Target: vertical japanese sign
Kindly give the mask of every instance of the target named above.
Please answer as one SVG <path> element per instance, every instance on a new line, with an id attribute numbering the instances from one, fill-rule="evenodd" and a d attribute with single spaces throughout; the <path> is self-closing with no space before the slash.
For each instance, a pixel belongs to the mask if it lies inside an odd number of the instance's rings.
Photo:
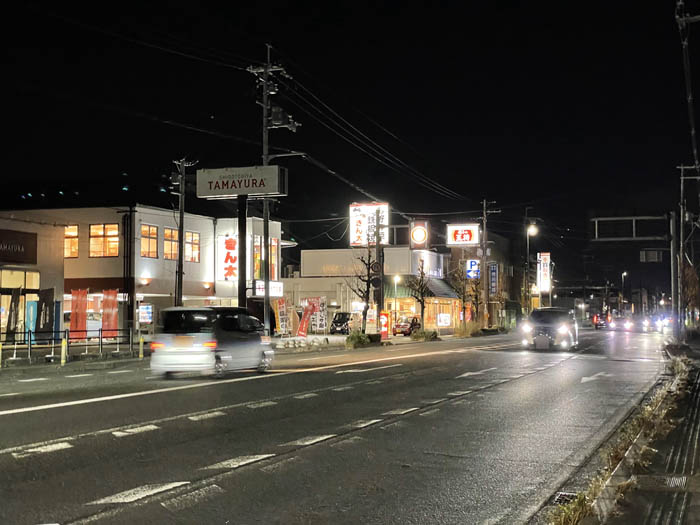
<path id="1" fill-rule="evenodd" d="M 490 264 L 489 267 L 489 294 L 496 294 L 498 291 L 498 264 Z"/>
<path id="2" fill-rule="evenodd" d="M 31 335 L 32 342 L 36 342 L 36 331 L 37 309 L 38 304 L 37 301 L 26 301 L 26 321 L 25 323 L 27 330 L 32 332 Z"/>
<path id="3" fill-rule="evenodd" d="M 55 335 L 41 332 L 52 332 L 54 329 L 54 289 L 52 288 L 39 290 L 39 298 L 37 310 L 37 331 L 40 332 L 39 336 L 39 340 L 51 340 Z"/>
<path id="4" fill-rule="evenodd" d="M 350 225 L 350 246 L 361 246 L 374 245 L 376 240 L 377 216 L 376 212 L 379 210 L 379 219 L 381 227 L 379 233 L 381 244 L 388 244 L 389 236 L 389 208 L 387 203 L 369 203 L 365 204 L 353 203 L 349 207 Z"/>
<path id="5" fill-rule="evenodd" d="M 102 336 L 112 338 L 117 337 L 118 321 L 118 290 L 105 290 L 103 294 L 102 309 Z"/>
<path id="6" fill-rule="evenodd" d="M 15 337 L 18 325 L 19 315 L 19 305 L 21 292 L 21 288 L 13 288 L 11 291 L 10 305 L 9 306 L 6 331 L 6 342 L 15 341 Z"/>
<path id="7" fill-rule="evenodd" d="M 239 269 L 237 249 L 238 240 L 236 235 L 217 236 L 216 265 L 216 281 L 228 281 L 237 282 Z"/>
<path id="8" fill-rule="evenodd" d="M 549 292 L 551 289 L 551 258 L 549 252 L 538 253 L 537 260 L 538 260 L 537 267 L 537 285 L 540 292 Z"/>
<path id="9" fill-rule="evenodd" d="M 87 315 L 87 290 L 71 290 L 71 297 L 70 336 L 71 339 L 86 339 Z"/>
<path id="10" fill-rule="evenodd" d="M 303 311 L 302 317 L 298 326 L 296 335 L 300 337 L 306 337 L 310 320 L 314 310 L 315 305 L 309 302 L 305 307 Z"/>

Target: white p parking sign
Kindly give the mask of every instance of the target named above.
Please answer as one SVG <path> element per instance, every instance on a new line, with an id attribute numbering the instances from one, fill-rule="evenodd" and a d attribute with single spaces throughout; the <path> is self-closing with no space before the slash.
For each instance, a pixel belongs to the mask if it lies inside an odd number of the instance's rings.
<path id="1" fill-rule="evenodd" d="M 466 260 L 466 274 L 467 278 L 472 279 L 478 279 L 480 276 L 479 261 L 478 259 Z"/>

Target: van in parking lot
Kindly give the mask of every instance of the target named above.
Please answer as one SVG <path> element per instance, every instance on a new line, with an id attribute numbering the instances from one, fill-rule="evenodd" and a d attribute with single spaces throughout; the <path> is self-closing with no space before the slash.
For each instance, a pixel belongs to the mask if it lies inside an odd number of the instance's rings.
<path id="1" fill-rule="evenodd" d="M 151 369 L 154 374 L 166 375 L 176 372 L 196 372 L 220 376 L 228 371 L 250 369 L 265 371 L 269 369 L 274 358 L 274 350 L 262 342 L 263 325 L 244 308 L 224 307 L 174 307 L 161 310 L 161 322 L 151 346 Z"/>

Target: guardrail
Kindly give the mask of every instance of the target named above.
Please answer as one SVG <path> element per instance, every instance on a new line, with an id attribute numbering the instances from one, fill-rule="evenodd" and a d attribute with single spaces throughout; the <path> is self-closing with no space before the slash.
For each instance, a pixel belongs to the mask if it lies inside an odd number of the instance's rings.
<path id="1" fill-rule="evenodd" d="M 4 359 L 1 352 L 11 350 L 12 355 L 5 360 L 25 360 L 31 363 L 43 358 L 48 362 L 60 359 L 64 362 L 72 357 L 91 356 L 102 358 L 109 351 L 112 355 L 127 354 L 133 357 L 133 343 L 138 337 L 131 329 L 115 329 L 105 330 L 101 329 L 87 330 L 39 331 L 28 330 L 11 333 L 0 333 L 0 360 Z M 62 346 L 66 354 L 61 358 Z"/>

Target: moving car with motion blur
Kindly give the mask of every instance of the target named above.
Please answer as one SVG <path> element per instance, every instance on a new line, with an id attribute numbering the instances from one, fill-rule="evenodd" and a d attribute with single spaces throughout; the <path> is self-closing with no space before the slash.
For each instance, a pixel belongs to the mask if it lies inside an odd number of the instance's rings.
<path id="1" fill-rule="evenodd" d="M 612 318 L 611 314 L 608 311 L 607 315 L 606 313 L 595 314 L 592 319 L 592 324 L 596 330 L 601 329 L 607 328 Z"/>
<path id="2" fill-rule="evenodd" d="M 412 332 L 421 328 L 420 318 L 414 317 L 405 317 L 400 317 L 394 326 L 393 331 L 393 335 L 403 334 L 405 336 L 410 336 Z"/>
<path id="3" fill-rule="evenodd" d="M 274 352 L 269 345 L 263 344 L 263 325 L 258 319 L 250 315 L 247 309 L 230 307 L 174 307 L 161 310 L 161 324 L 151 345 L 151 369 L 154 374 L 168 376 L 176 372 L 197 372 L 204 375 L 211 374 L 221 376 L 227 371 L 247 369 L 256 369 L 261 372 L 270 369 L 274 356 Z"/>
<path id="4" fill-rule="evenodd" d="M 528 319 L 521 324 L 522 343 L 523 347 L 531 347 L 537 349 L 557 349 L 566 350 L 578 345 L 578 325 L 572 311 L 565 308 L 547 307 L 533 310 Z"/>

